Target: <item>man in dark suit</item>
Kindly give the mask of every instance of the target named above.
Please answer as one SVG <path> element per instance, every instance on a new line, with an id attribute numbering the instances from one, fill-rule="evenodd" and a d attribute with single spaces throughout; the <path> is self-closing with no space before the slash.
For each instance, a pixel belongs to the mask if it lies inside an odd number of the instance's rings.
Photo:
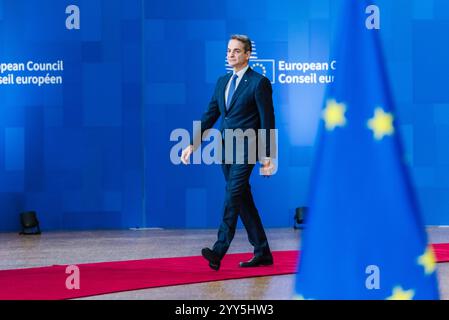
<path id="1" fill-rule="evenodd" d="M 261 174 L 268 177 L 273 173 L 274 165 L 270 153 L 270 145 L 271 129 L 275 128 L 274 110 L 272 99 L 272 89 L 270 81 L 265 77 L 251 69 L 248 64 L 252 49 L 251 41 L 246 35 L 232 35 L 228 43 L 227 58 L 229 65 L 233 67 L 233 73 L 229 73 L 219 78 L 216 85 L 214 93 L 207 109 L 201 119 L 201 138 L 205 130 L 212 128 L 218 118 L 222 116 L 221 130 L 226 147 L 223 153 L 223 159 L 222 168 L 226 182 L 226 191 L 222 223 L 219 228 L 217 240 L 212 249 L 202 248 L 202 255 L 208 261 L 211 268 L 217 271 L 220 267 L 220 262 L 226 253 L 234 236 L 239 214 L 246 229 L 250 243 L 254 246 L 254 255 L 251 260 L 240 263 L 240 267 L 253 267 L 273 264 L 273 258 L 259 214 L 254 203 L 249 182 L 250 176 L 255 164 L 253 153 L 257 152 L 257 159 L 262 163 Z M 238 148 L 234 144 L 234 137 L 229 138 L 225 132 L 232 130 L 258 133 L 260 129 L 266 129 L 266 134 L 263 138 L 263 151 L 257 148 L 259 136 L 254 139 L 245 140 L 243 154 L 235 153 Z M 190 145 L 183 150 L 181 157 L 182 163 L 187 164 L 190 156 L 200 143 L 194 143 L 199 139 L 193 139 Z M 265 152 L 264 157 L 260 157 L 261 151 Z M 239 155 L 243 160 L 243 164 L 239 159 Z M 228 148 L 230 144 L 232 149 Z"/>

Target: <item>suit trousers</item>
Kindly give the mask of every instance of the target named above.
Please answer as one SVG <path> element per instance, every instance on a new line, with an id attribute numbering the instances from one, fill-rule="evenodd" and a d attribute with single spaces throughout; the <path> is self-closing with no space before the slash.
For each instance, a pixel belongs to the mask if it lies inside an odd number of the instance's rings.
<path id="1" fill-rule="evenodd" d="M 250 176 L 255 164 L 222 164 L 222 168 L 226 182 L 226 189 L 222 221 L 218 231 L 217 240 L 213 247 L 213 251 L 221 258 L 225 255 L 233 239 L 236 229 L 237 221 L 239 214 L 247 233 L 249 242 L 254 246 L 254 254 L 258 256 L 271 254 L 267 239 L 261 220 L 253 199 L 249 182 Z"/>

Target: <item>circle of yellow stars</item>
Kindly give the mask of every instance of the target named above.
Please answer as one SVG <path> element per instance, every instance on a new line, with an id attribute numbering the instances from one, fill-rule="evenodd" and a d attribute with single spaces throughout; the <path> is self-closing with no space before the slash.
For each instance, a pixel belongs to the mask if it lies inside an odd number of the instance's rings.
<path id="1" fill-rule="evenodd" d="M 392 114 L 384 111 L 381 107 L 376 107 L 372 118 L 367 121 L 367 126 L 373 133 L 374 138 L 377 140 L 381 140 L 386 136 L 390 136 L 394 134 L 394 128 L 393 124 L 394 118 Z M 339 127 L 344 127 L 347 122 L 345 115 L 347 109 L 345 103 L 339 103 L 334 99 L 328 100 L 322 113 L 322 117 L 325 123 L 325 126 L 328 131 L 332 131 Z M 417 258 L 417 263 L 423 267 L 425 276 L 428 276 L 434 273 L 436 269 L 435 255 L 431 247 L 429 245 L 423 254 Z M 411 289 L 406 290 L 402 286 L 398 285 L 393 288 L 391 296 L 385 298 L 388 300 L 412 300 L 415 295 L 415 290 Z M 304 299 L 303 295 L 298 294 L 295 298 L 298 299 Z"/>
<path id="2" fill-rule="evenodd" d="M 417 264 L 422 266 L 424 270 L 424 275 L 428 276 L 434 273 L 436 269 L 436 261 L 434 252 L 431 246 L 427 246 L 423 254 L 417 258 Z M 386 298 L 386 300 L 412 300 L 416 294 L 416 290 L 412 289 L 407 289 L 409 290 L 404 289 L 401 285 L 396 285 L 393 289 L 391 295 Z M 297 293 L 294 297 L 294 299 L 299 300 L 306 300 L 302 294 Z"/>
<path id="3" fill-rule="evenodd" d="M 384 111 L 381 107 L 375 108 L 373 117 L 367 121 L 367 127 L 373 131 L 373 135 L 376 140 L 382 140 L 386 136 L 391 136 L 394 132 L 394 128 L 393 124 L 394 118 L 392 114 Z M 345 103 L 339 103 L 334 99 L 328 100 L 324 109 L 322 113 L 322 117 L 325 123 L 325 126 L 328 131 L 332 131 L 338 127 L 344 127 L 347 122 L 345 115 L 347 109 Z"/>

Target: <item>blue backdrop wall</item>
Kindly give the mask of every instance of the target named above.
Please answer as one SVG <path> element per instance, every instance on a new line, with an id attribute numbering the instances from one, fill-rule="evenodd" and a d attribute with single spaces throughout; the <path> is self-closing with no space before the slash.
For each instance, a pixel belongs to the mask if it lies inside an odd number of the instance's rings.
<path id="1" fill-rule="evenodd" d="M 45 0 L 37 2 L 26 0 L 0 2 L 0 64 L 25 64 L 25 71 L 5 70 L 0 76 L 13 75 L 14 83 L 0 84 L 0 230 L 19 230 L 18 213 L 24 210 L 36 210 L 43 229 L 67 229 L 118 228 L 139 225 L 141 221 L 142 203 L 142 136 L 141 132 L 142 106 L 142 83 L 141 1 L 67 1 Z M 73 3 L 79 7 L 81 19 L 80 29 L 67 29 L 65 20 L 71 16 L 66 13 L 66 8 Z M 28 62 L 51 63 L 63 60 L 63 70 L 41 71 L 27 70 Z M 62 83 L 24 84 L 17 82 L 27 77 L 45 77 L 48 73 L 50 77 L 62 77 Z"/>
<path id="2" fill-rule="evenodd" d="M 307 205 L 307 189 L 325 83 L 287 83 L 291 76 L 326 75 L 324 71 L 285 70 L 288 63 L 332 63 L 331 44 L 338 16 L 339 1 L 321 0 L 255 1 L 177 0 L 158 1 L 152 0 L 94 0 L 76 1 L 42 0 L 37 7 L 28 0 L 0 0 L 0 62 L 3 66 L 0 84 L 0 230 L 19 230 L 18 213 L 25 210 L 37 210 L 43 229 L 88 229 L 142 227 L 215 228 L 220 220 L 224 189 L 222 173 L 218 165 L 174 165 L 169 156 L 175 142 L 169 139 L 174 129 L 184 128 L 192 132 L 192 121 L 199 119 L 206 108 L 217 78 L 226 72 L 225 58 L 227 39 L 233 33 L 247 33 L 255 43 L 252 66 L 273 82 L 276 119 L 279 132 L 279 166 L 277 174 L 269 179 L 263 179 L 255 172 L 251 180 L 256 203 L 266 226 L 292 226 L 295 207 Z M 408 163 L 427 224 L 449 224 L 449 92 L 446 78 L 449 73 L 449 41 L 449 3 L 444 0 L 380 0 L 381 34 Z M 26 70 L 29 61 L 44 63 L 63 62 L 63 66 L 50 71 Z M 74 11 L 65 12 L 71 4 L 79 7 L 80 29 L 68 29 L 66 23 Z M 44 83 L 21 84 L 31 77 Z M 25 70 L 13 70 L 21 64 L 25 63 Z"/>

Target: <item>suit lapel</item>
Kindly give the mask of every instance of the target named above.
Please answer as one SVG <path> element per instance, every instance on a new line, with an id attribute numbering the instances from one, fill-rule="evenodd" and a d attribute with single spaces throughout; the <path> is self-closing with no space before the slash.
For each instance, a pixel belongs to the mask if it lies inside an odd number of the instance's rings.
<path id="1" fill-rule="evenodd" d="M 231 72 L 226 75 L 221 88 L 220 89 L 222 111 L 225 113 L 227 113 L 226 106 L 225 93 L 226 95 L 226 87 L 233 73 Z"/>
<path id="2" fill-rule="evenodd" d="M 251 68 L 248 68 L 248 69 L 243 76 L 243 77 L 239 83 L 239 84 L 232 98 L 231 103 L 229 107 L 228 112 L 230 111 L 241 93 L 245 90 L 249 83 L 249 75 L 251 71 Z"/>

